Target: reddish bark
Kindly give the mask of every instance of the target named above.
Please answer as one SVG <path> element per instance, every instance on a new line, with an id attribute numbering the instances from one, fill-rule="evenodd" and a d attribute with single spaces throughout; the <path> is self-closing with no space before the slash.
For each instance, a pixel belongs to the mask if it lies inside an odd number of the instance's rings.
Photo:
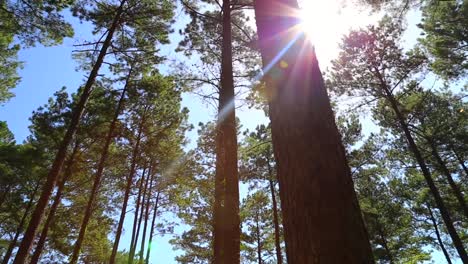
<path id="1" fill-rule="evenodd" d="M 34 264 L 38 263 L 41 254 L 45 244 L 49 228 L 55 216 L 56 211 L 61 201 L 62 196 L 65 186 L 65 184 L 72 175 L 72 167 L 75 161 L 75 157 L 78 151 L 80 143 L 76 142 L 72 152 L 68 161 L 67 167 L 64 174 L 62 179 L 59 184 L 56 195 L 55 196 L 54 201 L 51 207 L 47 218 L 44 224 L 41 234 L 30 263 Z"/>
<path id="2" fill-rule="evenodd" d="M 117 126 L 118 118 L 122 110 L 124 103 L 126 93 L 129 82 L 132 75 L 132 69 L 130 69 L 126 79 L 124 88 L 122 92 L 116 108 L 115 112 L 105 139 L 105 143 L 103 147 L 101 155 L 96 172 L 94 176 L 94 180 L 91 192 L 88 201 L 84 215 L 81 225 L 79 235 L 75 244 L 71 258 L 70 263 L 75 264 L 78 260 L 79 255 L 81 248 L 83 242 L 85 237 L 87 227 L 92 215 L 94 207 L 95 202 L 97 198 L 102 179 L 103 174 L 105 166 L 109 153 L 109 148 L 111 144 L 114 137 L 115 131 Z"/>
<path id="3" fill-rule="evenodd" d="M 225 0 L 223 3 L 223 28 L 222 35 L 223 39 L 222 50 L 222 62 L 221 85 L 219 93 L 219 109 L 216 140 L 216 159 L 215 192 L 214 227 L 214 263 L 240 263 L 240 230 L 238 173 L 237 162 L 237 139 L 234 100 L 235 100 L 233 74 L 232 45 L 231 6 L 231 1 Z"/>
<path id="4" fill-rule="evenodd" d="M 298 5 L 296 0 L 255 0 L 255 10 L 260 48 L 264 65 L 275 158 L 277 163 L 286 250 L 288 262 L 297 264 L 330 263 L 374 263 L 370 245 L 354 190 L 351 176 L 340 137 L 312 44 L 299 30 Z"/>
<path id="5" fill-rule="evenodd" d="M 54 161 L 48 175 L 35 209 L 33 213 L 27 229 L 13 263 L 16 264 L 23 264 L 28 256 L 39 226 L 42 220 L 45 210 L 57 181 L 65 160 L 67 151 L 73 137 L 76 132 L 82 115 L 89 98 L 93 90 L 93 86 L 108 49 L 111 43 L 113 35 L 119 24 L 120 19 L 126 0 L 121 0 L 120 6 L 117 8 L 116 14 L 108 31 L 96 61 L 84 87 L 80 98 L 76 106 L 73 111 L 71 122 L 60 145 Z"/>

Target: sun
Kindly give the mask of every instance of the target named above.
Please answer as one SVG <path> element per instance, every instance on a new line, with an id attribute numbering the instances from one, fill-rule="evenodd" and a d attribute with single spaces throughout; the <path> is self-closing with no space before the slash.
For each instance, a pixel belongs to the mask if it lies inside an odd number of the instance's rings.
<path id="1" fill-rule="evenodd" d="M 375 16 L 370 16 L 366 13 L 360 13 L 355 7 L 350 5 L 344 7 L 343 0 L 299 0 L 300 9 L 299 15 L 302 22 L 300 28 L 315 46 L 318 56 L 320 61 L 326 64 L 337 56 L 338 45 L 343 35 L 347 33 L 350 29 L 364 26 L 373 23 L 377 20 Z"/>
<path id="2" fill-rule="evenodd" d="M 300 2 L 300 7 L 301 9 L 299 13 L 301 21 L 302 21 L 301 26 L 302 30 L 314 41 L 327 40 L 334 36 L 336 32 L 341 30 L 342 25 L 340 25 L 341 19 L 339 15 L 339 7 L 336 1 L 332 0 L 304 0 Z"/>

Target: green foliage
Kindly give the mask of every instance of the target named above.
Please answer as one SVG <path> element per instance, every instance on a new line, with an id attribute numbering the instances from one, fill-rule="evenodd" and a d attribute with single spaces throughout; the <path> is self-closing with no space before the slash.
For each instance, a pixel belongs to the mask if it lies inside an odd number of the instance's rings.
<path id="1" fill-rule="evenodd" d="M 439 93 L 423 89 L 420 84 L 427 61 L 419 47 L 405 53 L 400 46 L 400 40 L 403 30 L 400 23 L 394 23 L 387 16 L 376 26 L 370 26 L 366 29 L 354 31 L 344 38 L 338 58 L 334 61 L 328 84 L 337 94 L 350 96 L 359 98 L 358 104 L 371 109 L 373 120 L 382 128 L 380 136 L 373 135 L 365 141 L 361 148 L 357 149 L 349 146 L 361 138 L 359 126 L 352 118 L 338 118 L 338 123 L 344 132 L 344 140 L 347 145 L 348 155 L 365 221 L 373 246 L 375 257 L 384 262 L 421 262 L 430 256 L 423 249 L 428 243 L 438 247 L 439 243 L 434 234 L 426 206 L 419 195 L 427 194 L 426 186 L 422 180 L 414 187 L 415 178 L 420 178 L 415 159 L 408 148 L 407 137 L 403 132 L 400 121 L 404 122 L 412 133 L 418 147 L 423 154 L 446 204 L 454 219 L 460 219 L 458 206 L 442 172 L 439 163 L 434 160 L 430 142 L 435 143 L 442 152 L 443 161 L 452 171 L 459 174 L 461 170 L 449 146 L 455 146 L 462 153 L 463 137 L 466 118 L 463 113 L 465 107 L 461 100 L 462 96 L 453 96 L 448 92 Z M 397 116 L 392 99 L 402 116 Z M 465 229 L 454 221 L 459 230 Z M 448 236 L 443 229 L 442 238 Z M 398 219 L 398 225 L 394 225 L 394 219 Z M 444 244 L 451 251 L 451 245 Z M 407 190 L 412 190 L 413 194 L 408 194 Z M 436 221 L 440 221 L 440 216 L 436 216 Z"/>
<path id="2" fill-rule="evenodd" d="M 252 263 L 270 263 L 267 261 L 273 261 L 275 257 L 274 230 L 273 221 L 273 211 L 271 207 L 271 201 L 267 192 L 260 190 L 248 195 L 244 200 L 241 206 L 241 217 L 243 233 L 242 238 L 242 256 L 245 262 Z"/>
<path id="3" fill-rule="evenodd" d="M 2 0 L 0 3 L 0 17 L 8 19 L 6 24 L 2 24 L 1 31 L 16 37 L 26 46 L 34 46 L 37 42 L 46 45 L 54 45 L 62 43 L 64 37 L 73 37 L 73 30 L 70 24 L 64 20 L 62 11 L 70 7 L 74 4 L 75 0 L 24 0 L 18 1 Z"/>
<path id="4" fill-rule="evenodd" d="M 362 30 L 353 30 L 345 37 L 340 45 L 340 52 L 338 58 L 332 62 L 332 70 L 329 76 L 328 86 L 340 95 L 345 94 L 349 96 L 354 96 L 364 98 L 366 102 L 372 102 L 373 98 L 386 96 L 383 87 L 387 87 L 391 91 L 397 89 L 409 79 L 422 70 L 426 63 L 426 58 L 419 48 L 413 50 L 405 53 L 400 45 L 401 35 L 403 31 L 401 24 L 393 22 L 389 17 L 385 17 L 377 26 L 370 26 Z"/>
<path id="5" fill-rule="evenodd" d="M 422 22 L 419 26 L 424 31 L 424 36 L 421 40 L 422 43 L 433 57 L 431 64 L 432 69 L 438 74 L 448 79 L 453 78 L 463 78 L 468 70 L 468 31 L 466 26 L 468 23 L 468 0 L 441 1 L 433 0 L 427 0 L 422 7 Z"/>
<path id="6" fill-rule="evenodd" d="M 12 133 L 8 128 L 7 123 L 3 121 L 0 121 L 0 145 L 4 145 L 14 143 L 14 137 Z"/>
<path id="7" fill-rule="evenodd" d="M 14 95 L 9 91 L 17 85 L 20 79 L 17 73 L 17 69 L 23 64 L 17 60 L 17 54 L 19 50 L 19 45 L 13 45 L 13 39 L 14 35 L 6 33 L 4 34 L 0 34 L 0 104 L 3 103 Z M 0 20 L 3 20 L 2 15 L 0 11 Z M 5 23 L 9 23 L 7 19 L 5 19 Z"/>
<path id="8" fill-rule="evenodd" d="M 176 257 L 177 263 L 211 263 L 213 258 L 212 246 L 213 230 L 214 184 L 214 169 L 215 155 L 214 151 L 215 145 L 215 123 L 209 123 L 205 124 L 199 123 L 200 127 L 198 131 L 199 137 L 197 147 L 194 151 L 188 154 L 189 157 L 184 165 L 184 174 L 180 175 L 176 180 L 173 191 L 173 201 L 178 208 L 177 215 L 190 229 L 175 237 L 170 242 L 176 249 L 183 250 L 183 254 Z"/>
<path id="9" fill-rule="evenodd" d="M 178 64 L 178 76 L 181 82 L 190 90 L 202 95 L 204 99 L 211 103 L 217 108 L 217 98 L 216 93 L 219 91 L 221 83 L 220 71 L 222 59 L 221 57 L 222 45 L 222 24 L 223 12 L 220 5 L 217 1 L 187 1 L 183 1 L 184 11 L 189 15 L 190 20 L 184 29 L 179 32 L 184 38 L 180 41 L 176 51 L 180 52 L 190 59 L 190 66 L 184 63 Z M 259 54 L 255 46 L 256 38 L 255 33 L 248 23 L 250 19 L 242 10 L 245 4 L 239 1 L 231 2 L 232 38 L 232 51 L 233 67 L 234 85 L 237 90 L 241 92 L 248 88 L 260 71 L 260 59 Z"/>

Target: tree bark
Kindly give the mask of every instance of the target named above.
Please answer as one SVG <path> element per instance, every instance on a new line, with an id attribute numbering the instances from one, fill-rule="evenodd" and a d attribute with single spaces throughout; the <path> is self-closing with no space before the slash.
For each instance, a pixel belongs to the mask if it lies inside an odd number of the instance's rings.
<path id="1" fill-rule="evenodd" d="M 404 117 L 400 111 L 396 100 L 384 82 L 382 77 L 380 77 L 381 81 L 381 87 L 395 114 L 406 138 L 410 150 L 413 154 L 421 170 L 435 201 L 436 205 L 440 212 L 445 225 L 456 249 L 460 257 L 464 263 L 468 263 L 468 255 L 458 234 L 454 226 L 449 212 L 442 198 L 423 157 L 412 136 Z"/>
<path id="2" fill-rule="evenodd" d="M 454 154 L 460 165 L 463 169 L 465 173 L 465 177 L 468 181 L 468 169 L 463 158 L 459 155 L 453 146 L 451 146 L 452 151 Z"/>
<path id="3" fill-rule="evenodd" d="M 280 230 L 279 226 L 278 209 L 276 198 L 274 183 L 272 179 L 273 175 L 272 175 L 270 167 L 269 168 L 269 173 L 270 177 L 269 182 L 270 190 L 272 199 L 273 215 L 273 220 L 275 232 L 275 246 L 276 252 L 277 264 L 281 264 L 283 263 L 282 259 L 282 255 L 280 241 Z"/>
<path id="4" fill-rule="evenodd" d="M 233 74 L 232 47 L 231 6 L 230 0 L 225 0 L 222 7 L 223 11 L 223 24 L 222 34 L 223 42 L 222 46 L 221 79 L 221 87 L 219 93 L 219 108 L 216 141 L 216 159 L 215 192 L 214 229 L 214 264 L 227 263 L 233 264 L 240 263 L 240 229 L 239 206 L 239 194 L 237 160 L 237 138 L 235 114 L 235 100 Z"/>
<path id="5" fill-rule="evenodd" d="M 119 100 L 112 120 L 107 133 L 101 155 L 98 165 L 96 173 L 94 176 L 94 180 L 92 188 L 85 211 L 83 219 L 81 225 L 79 235 L 75 244 L 72 255 L 70 260 L 70 264 L 76 264 L 80 253 L 81 247 L 85 237 L 87 226 L 92 215 L 95 204 L 99 191 L 102 179 L 103 172 L 106 164 L 109 153 L 109 148 L 112 142 L 117 124 L 119 116 L 123 108 L 127 89 L 132 73 L 132 69 L 130 69 L 125 82 L 124 88 L 122 92 Z"/>
<path id="6" fill-rule="evenodd" d="M 435 218 L 432 210 L 429 204 L 426 204 L 427 208 L 428 209 L 430 218 L 433 225 L 436 236 L 439 246 L 441 249 L 446 259 L 448 264 L 452 264 L 451 258 L 446 249 L 441 238 L 441 237 L 436 219 Z"/>
<path id="7" fill-rule="evenodd" d="M 384 231 L 377 215 L 375 215 L 375 219 L 378 231 L 380 237 L 385 251 L 390 264 L 392 264 L 394 263 L 393 256 L 388 245 L 388 244 Z"/>
<path id="8" fill-rule="evenodd" d="M 72 175 L 73 172 L 72 167 L 75 161 L 75 157 L 78 151 L 79 147 L 79 143 L 77 140 L 74 147 L 67 163 L 68 163 L 61 181 L 58 186 L 56 195 L 55 195 L 53 203 L 51 207 L 47 218 L 44 224 L 41 234 L 30 263 L 33 264 L 37 264 L 42 253 L 47 237 L 48 232 L 51 224 L 55 216 L 55 214 L 60 204 L 65 185 L 65 184 Z"/>
<path id="9" fill-rule="evenodd" d="M 261 257 L 262 250 L 261 243 L 261 238 L 259 224 L 260 220 L 259 217 L 259 213 L 257 209 L 256 214 L 256 227 L 257 245 L 257 252 L 258 264 L 262 264 L 262 255 Z"/>
<path id="10" fill-rule="evenodd" d="M 148 175 L 150 182 L 148 191 L 147 196 L 145 214 L 145 220 L 141 244 L 140 253 L 139 263 L 143 263 L 144 259 L 143 260 L 144 254 L 145 243 L 147 230 L 149 215 L 150 205 L 150 201 L 152 192 L 154 177 L 155 173 L 151 170 L 151 174 Z"/>
<path id="11" fill-rule="evenodd" d="M 11 241 L 3 259 L 2 264 L 8 264 L 9 261 L 17 242 L 22 230 L 23 230 L 27 218 L 33 205 L 34 199 L 38 192 L 40 183 L 38 182 L 37 182 L 31 195 L 25 210 L 21 219 L 17 227 L 13 240 Z"/>
<path id="12" fill-rule="evenodd" d="M 43 217 L 45 209 L 61 172 L 68 148 L 73 137 L 76 132 L 86 105 L 89 98 L 93 90 L 93 86 L 108 49 L 112 41 L 112 38 L 116 29 L 119 24 L 120 19 L 126 0 L 122 0 L 117 10 L 102 46 L 96 61 L 84 87 L 83 91 L 75 108 L 74 108 L 70 124 L 62 141 L 59 148 L 54 161 L 50 170 L 35 209 L 33 213 L 27 229 L 13 263 L 16 264 L 23 264 L 26 260 L 34 240 L 35 235 Z"/>
<path id="13" fill-rule="evenodd" d="M 5 186 L 5 191 L 2 192 L 2 195 L 0 199 L 0 210 L 1 208 L 2 207 L 4 202 L 5 202 L 6 198 L 8 195 L 10 191 L 11 187 L 11 185 L 7 185 L 9 186 Z"/>
<path id="14" fill-rule="evenodd" d="M 466 219 L 468 220 L 468 207 L 464 197 L 459 187 L 455 181 L 454 180 L 449 170 L 442 159 L 442 158 L 439 154 L 437 147 L 433 141 L 428 142 L 430 145 L 432 154 L 436 161 L 440 169 L 445 176 L 451 188 L 461 207 Z"/>
<path id="15" fill-rule="evenodd" d="M 374 263 L 371 249 L 354 189 L 350 170 L 347 164 L 343 147 L 312 44 L 299 30 L 298 5 L 297 0 L 255 0 L 255 11 L 260 47 L 264 68 L 264 75 L 272 129 L 272 136 L 279 184 L 287 258 L 289 263 L 301 264 L 328 263 Z"/>
<path id="16" fill-rule="evenodd" d="M 130 250 L 131 250 L 131 253 L 129 257 L 129 264 L 133 262 L 139 238 L 143 217 L 144 216 L 145 200 L 149 182 L 150 178 L 151 171 L 149 171 L 145 182 L 143 194 L 141 203 L 140 208 L 140 214 L 138 218 L 138 222 L 137 229 L 133 246 Z"/>
<path id="17" fill-rule="evenodd" d="M 139 230 L 139 228 L 137 232 L 137 229 L 139 217 L 138 215 L 142 206 L 143 201 L 141 198 L 143 191 L 144 193 L 143 187 L 144 189 L 145 176 L 146 166 L 143 170 L 142 175 L 140 179 L 140 184 L 137 199 L 135 210 L 134 217 L 132 232 L 132 236 L 131 240 L 129 256 L 127 264 L 128 263 L 129 264 L 133 263 L 134 254 L 134 250 L 135 244 L 137 240 L 137 233 Z"/>
<path id="18" fill-rule="evenodd" d="M 137 161 L 139 152 L 139 148 L 143 130 L 143 128 L 145 121 L 145 116 L 143 116 L 140 123 L 138 130 L 137 140 L 133 149 L 131 165 L 129 174 L 127 180 L 124 197 L 123 203 L 120 216 L 112 251 L 109 264 L 114 264 L 116 257 L 119 243 L 122 232 L 124 222 L 128 203 L 130 193 L 136 169 Z"/>
<path id="19" fill-rule="evenodd" d="M 152 241 L 154 234 L 154 230 L 155 222 L 157 214 L 158 205 L 159 201 L 160 192 L 158 190 L 156 197 L 156 199 L 153 211 L 153 217 L 151 225 L 149 240 L 146 256 L 145 264 L 149 264 L 150 254 L 151 249 L 152 245 Z"/>
<path id="20" fill-rule="evenodd" d="M 275 233 L 275 245 L 277 261 L 277 264 L 281 264 L 283 263 L 282 259 L 282 255 L 280 243 L 280 232 L 278 214 L 278 209 L 276 199 L 275 190 L 274 185 L 272 180 L 270 180 L 270 189 L 272 198 L 273 208 L 273 217 Z"/>

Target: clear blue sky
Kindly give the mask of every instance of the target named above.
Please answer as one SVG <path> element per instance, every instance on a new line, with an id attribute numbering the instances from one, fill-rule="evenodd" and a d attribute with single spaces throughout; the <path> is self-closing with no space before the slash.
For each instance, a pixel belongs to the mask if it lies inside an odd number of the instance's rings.
<path id="1" fill-rule="evenodd" d="M 23 50 L 19 54 L 20 60 L 25 62 L 25 67 L 18 72 L 23 79 L 14 91 L 16 95 L 13 99 L 0 108 L 0 120 L 7 121 L 10 129 L 14 134 L 17 141 L 22 142 L 29 134 L 28 127 L 30 123 L 29 118 L 33 110 L 46 103 L 49 97 L 63 86 L 66 86 L 69 92 L 75 92 L 86 76 L 83 72 L 76 71 L 77 64 L 71 57 L 73 45 L 94 38 L 91 34 L 91 26 L 87 24 L 81 24 L 74 18 L 67 16 L 75 28 L 75 37 L 71 39 L 66 39 L 62 45 L 51 47 L 44 47 L 40 46 Z M 183 104 L 190 109 L 190 123 L 197 125 L 200 121 L 204 122 L 215 119 L 215 109 L 203 103 L 199 97 L 187 93 L 183 98 Z M 157 236 L 152 250 L 151 263 L 175 263 L 174 258 L 178 252 L 174 251 L 168 241 L 172 237 L 168 236 L 163 237 Z M 256 125 L 267 121 L 262 112 L 244 108 L 238 110 L 237 114 L 245 128 L 253 129 Z M 172 57 L 176 56 L 174 48 L 180 38 L 175 34 L 171 37 L 173 44 L 162 49 L 163 54 Z M 411 26 L 406 35 L 407 45 L 413 45 L 419 33 L 415 27 Z M 120 245 L 120 249 L 126 248 L 129 243 L 129 231 L 126 231 Z M 192 142 L 188 147 L 193 147 L 196 140 L 196 129 L 187 135 Z M 409 17 L 409 25 L 415 25 L 420 17 L 412 13 Z M 130 230 L 133 213 L 129 213 L 126 218 L 125 229 Z M 364 122 L 364 130 L 368 132 L 375 129 L 367 118 Z M 176 27 L 181 27 L 186 19 L 179 13 Z M 317 46 L 317 52 L 319 57 L 326 52 L 326 47 Z M 327 57 L 321 60 L 322 69 L 327 66 L 331 57 Z M 440 263 L 444 262 L 442 255 L 437 252 L 435 262 Z M 160 71 L 168 72 L 170 68 L 163 64 Z M 183 226 L 175 229 L 176 233 L 181 233 Z"/>

